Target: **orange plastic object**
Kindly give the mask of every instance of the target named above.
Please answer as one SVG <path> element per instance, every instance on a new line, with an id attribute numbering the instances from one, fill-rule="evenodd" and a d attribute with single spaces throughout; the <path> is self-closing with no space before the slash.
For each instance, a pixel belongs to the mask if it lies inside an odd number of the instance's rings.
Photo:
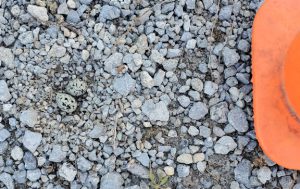
<path id="1" fill-rule="evenodd" d="M 252 70 L 253 76 L 252 80 L 253 84 L 254 124 L 258 141 L 266 155 L 272 160 L 282 166 L 287 168 L 300 170 L 300 0 L 266 0 L 259 10 L 254 21 L 252 36 Z"/>

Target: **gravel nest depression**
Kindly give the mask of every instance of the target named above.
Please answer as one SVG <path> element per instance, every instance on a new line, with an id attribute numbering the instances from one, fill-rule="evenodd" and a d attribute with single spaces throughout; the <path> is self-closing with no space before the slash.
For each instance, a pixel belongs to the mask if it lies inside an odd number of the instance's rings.
<path id="1" fill-rule="evenodd" d="M 297 172 L 280 167 L 267 158 L 258 146 L 253 126 L 251 73 L 251 39 L 252 23 L 257 10 L 261 4 L 261 0 L 156 0 L 0 0 L 0 169 L 0 188 L 91 189 L 198 189 L 206 188 L 219 189 L 275 188 L 300 189 Z"/>

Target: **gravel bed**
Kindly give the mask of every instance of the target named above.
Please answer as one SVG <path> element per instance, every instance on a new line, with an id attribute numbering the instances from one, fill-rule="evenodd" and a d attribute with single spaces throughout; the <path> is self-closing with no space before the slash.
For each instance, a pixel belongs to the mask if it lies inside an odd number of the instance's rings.
<path id="1" fill-rule="evenodd" d="M 253 126 L 251 73 L 251 36 L 253 17 L 261 4 L 260 0 L 243 1 L 239 0 L 93 0 L 0 0 L 0 188 L 91 189 L 149 189 L 157 187 L 161 189 L 195 189 L 210 188 L 214 189 L 285 188 L 300 189 L 298 173 L 278 166 L 266 157 L 258 146 Z"/>

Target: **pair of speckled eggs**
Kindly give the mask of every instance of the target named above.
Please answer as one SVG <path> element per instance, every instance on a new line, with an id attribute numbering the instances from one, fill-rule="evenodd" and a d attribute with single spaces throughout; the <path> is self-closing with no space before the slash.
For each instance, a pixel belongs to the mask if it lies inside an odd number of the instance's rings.
<path id="1" fill-rule="evenodd" d="M 69 113 L 71 113 L 75 111 L 78 105 L 76 99 L 73 97 L 77 97 L 83 95 L 87 90 L 87 83 L 82 80 L 78 79 L 74 79 L 67 84 L 66 89 L 65 89 L 68 94 L 64 93 L 57 93 L 56 97 L 56 101 L 59 108 L 63 111 Z"/>

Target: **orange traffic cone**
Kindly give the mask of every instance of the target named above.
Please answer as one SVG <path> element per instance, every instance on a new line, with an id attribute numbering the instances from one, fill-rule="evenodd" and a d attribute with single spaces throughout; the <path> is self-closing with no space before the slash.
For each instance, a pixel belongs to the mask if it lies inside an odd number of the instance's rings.
<path id="1" fill-rule="evenodd" d="M 300 170 L 300 10 L 300 0 L 266 0 L 259 10 L 254 21 L 252 37 L 252 60 L 254 112 L 254 123 L 257 137 L 260 145 L 267 156 L 275 162 L 282 166 L 287 168 Z"/>

